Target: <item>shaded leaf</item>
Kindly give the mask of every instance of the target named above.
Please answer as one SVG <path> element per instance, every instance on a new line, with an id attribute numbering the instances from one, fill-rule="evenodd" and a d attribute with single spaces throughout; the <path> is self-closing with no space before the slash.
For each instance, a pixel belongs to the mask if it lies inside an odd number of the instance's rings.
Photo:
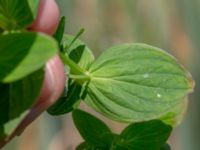
<path id="1" fill-rule="evenodd" d="M 39 69 L 41 70 L 37 71 L 21 80 L 14 82 L 10 84 L 10 89 L 9 108 L 9 119 L 12 119 L 18 117 L 24 112 L 28 109 L 34 104 L 38 97 L 40 93 L 40 92 L 43 82 L 44 73 L 43 69 Z"/>
<path id="2" fill-rule="evenodd" d="M 74 110 L 73 113 L 73 119 L 75 124 L 81 135 L 86 141 L 88 144 L 93 145 L 97 147 L 102 147 L 107 146 L 103 141 L 105 140 L 103 139 L 105 134 L 111 133 L 111 130 L 100 120 L 86 112 L 79 110 Z"/>
<path id="3" fill-rule="evenodd" d="M 16 34 L 12 34 L 4 35 L 0 36 L 0 69 L 0 82 L 5 82 L 3 83 L 12 82 L 20 79 L 30 74 L 43 67 L 47 61 L 51 58 L 57 53 L 58 47 L 57 42 L 52 38 L 46 35 L 38 33 L 14 33 Z"/>
<path id="4" fill-rule="evenodd" d="M 1 90 L 0 97 L 0 139 L 5 137 L 5 133 L 3 125 L 9 120 L 9 85 L 7 84 L 0 84 L 0 92 Z"/>
<path id="5" fill-rule="evenodd" d="M 172 129 L 171 126 L 169 126 L 158 120 L 152 120 L 152 121 L 137 123 L 129 125 L 121 134 L 120 137 L 120 139 L 117 144 L 116 149 L 117 150 L 157 150 L 159 149 L 164 145 L 170 134 Z"/>
<path id="6" fill-rule="evenodd" d="M 5 91 L 0 94 L 0 104 L 1 102 L 0 109 L 0 138 L 2 138 L 10 135 L 18 125 L 21 121 L 23 117 L 27 114 L 27 112 L 36 101 L 38 96 L 39 96 L 41 87 L 43 82 L 43 78 L 44 72 L 41 68 L 41 70 L 37 71 L 23 79 L 20 80 L 12 83 L 8 85 L 0 85 L 0 89 Z"/>
<path id="7" fill-rule="evenodd" d="M 92 146 L 85 142 L 81 143 L 81 144 L 77 146 L 76 150 L 102 150 L 94 146 Z"/>
<path id="8" fill-rule="evenodd" d="M 15 29 L 19 29 L 24 28 L 31 24 L 36 17 L 37 13 L 38 3 L 39 5 L 39 0 L 1 0 L 0 3 L 0 27 L 8 30 Z"/>
<path id="9" fill-rule="evenodd" d="M 63 38 L 64 33 L 65 29 L 65 17 L 63 17 L 65 16 L 61 17 L 59 24 L 56 31 L 53 36 L 54 36 L 54 37 L 57 41 L 59 44 L 60 44 Z"/>
<path id="10" fill-rule="evenodd" d="M 69 83 L 68 88 L 69 89 L 66 94 L 65 92 L 64 94 L 57 102 L 48 109 L 48 113 L 55 116 L 56 115 L 60 115 L 70 112 L 74 109 L 77 107 L 75 106 L 79 106 L 81 94 L 81 91 L 82 87 L 80 85 L 73 83 L 71 85 L 69 80 L 68 85 Z"/>
<path id="11" fill-rule="evenodd" d="M 165 144 L 160 150 L 171 150 L 170 145 L 169 144 Z"/>

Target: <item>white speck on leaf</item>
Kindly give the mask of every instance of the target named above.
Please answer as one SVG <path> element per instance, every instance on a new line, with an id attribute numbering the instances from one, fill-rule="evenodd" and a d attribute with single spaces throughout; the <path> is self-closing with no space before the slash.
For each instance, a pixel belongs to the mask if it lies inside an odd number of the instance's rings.
<path id="1" fill-rule="evenodd" d="M 143 77 L 145 78 L 149 78 L 149 74 L 144 74 Z"/>
<path id="2" fill-rule="evenodd" d="M 161 94 L 157 93 L 157 97 L 160 98 L 161 98 Z"/>

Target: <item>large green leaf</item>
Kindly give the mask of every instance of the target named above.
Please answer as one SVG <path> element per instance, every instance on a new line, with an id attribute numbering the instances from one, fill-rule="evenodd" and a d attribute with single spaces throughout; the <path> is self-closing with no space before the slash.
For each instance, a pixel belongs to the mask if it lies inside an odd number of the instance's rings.
<path id="1" fill-rule="evenodd" d="M 67 86 L 68 92 L 62 97 L 53 105 L 48 109 L 48 113 L 52 115 L 61 115 L 67 113 L 71 111 L 78 106 L 79 103 L 83 95 L 82 86 L 77 83 L 71 78 L 68 82 Z M 94 57 L 90 49 L 81 41 L 77 39 L 68 49 L 68 47 L 75 37 L 70 35 L 66 35 L 65 33 L 62 43 L 63 43 L 63 47 L 66 47 L 66 56 L 67 54 L 70 58 L 72 60 L 82 68 L 85 70 L 87 70 L 94 60 Z"/>
<path id="2" fill-rule="evenodd" d="M 159 150 L 166 142 L 171 132 L 172 128 L 158 120 L 153 120 L 151 121 L 133 124 L 130 125 L 121 133 L 120 138 L 116 144 L 116 146 L 115 150 Z"/>
<path id="3" fill-rule="evenodd" d="M 111 130 L 100 120 L 86 112 L 79 110 L 74 110 L 73 113 L 73 119 L 75 124 L 81 135 L 86 141 L 89 144 L 98 147 L 102 147 L 107 146 L 104 141 L 104 136 L 111 132 Z"/>
<path id="4" fill-rule="evenodd" d="M 9 118 L 12 119 L 17 117 L 28 109 L 34 104 L 38 97 L 40 93 L 42 84 L 43 84 L 43 79 L 44 73 L 43 69 L 39 69 L 41 70 L 37 71 L 21 80 L 14 82 L 10 84 L 10 89 L 9 108 Z"/>
<path id="5" fill-rule="evenodd" d="M 0 0 L 0 27 L 8 30 L 15 29 L 20 29 L 26 27 L 32 23 L 35 18 L 37 14 L 37 11 L 39 0 Z"/>
<path id="6" fill-rule="evenodd" d="M 46 35 L 39 33 L 16 33 L 14 34 L 9 34 L 0 36 L 0 69 L 0 82 L 12 82 L 20 79 L 34 72 L 44 66 L 46 62 L 56 54 L 58 50 L 58 46 L 56 41 L 52 38 Z"/>
<path id="7" fill-rule="evenodd" d="M 131 122 L 137 122 L 154 119 L 162 116 L 168 112 L 174 107 L 180 103 L 193 88 L 193 82 L 189 73 L 182 68 L 176 61 L 174 58 L 163 51 L 157 48 L 143 44 L 126 44 L 124 45 L 116 46 L 105 51 L 92 65 L 89 70 L 89 72 L 91 79 L 86 90 L 87 90 L 87 94 L 85 102 L 99 112 L 112 119 L 120 121 Z"/>
<path id="8" fill-rule="evenodd" d="M 20 80 L 12 83 L 9 85 L 0 85 L 0 87 L 1 91 L 5 91 L 0 94 L 0 104 L 1 102 L 0 109 L 0 117 L 0 127 L 2 127 L 2 131 L 0 131 L 0 138 L 4 138 L 2 137 L 10 135 L 21 121 L 22 118 L 26 115 L 28 111 L 31 107 L 36 101 L 40 93 L 40 91 L 43 81 L 43 76 L 44 72 L 41 68 L 41 70 L 37 71 L 23 79 Z"/>

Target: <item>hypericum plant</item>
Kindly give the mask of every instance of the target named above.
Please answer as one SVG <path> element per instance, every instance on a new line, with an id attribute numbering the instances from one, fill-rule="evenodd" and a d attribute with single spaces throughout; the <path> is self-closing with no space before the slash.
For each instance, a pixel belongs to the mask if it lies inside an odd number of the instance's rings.
<path id="1" fill-rule="evenodd" d="M 166 142 L 173 128 L 181 121 L 183 113 L 187 105 L 187 97 L 188 93 L 192 92 L 194 84 L 190 74 L 170 55 L 158 48 L 144 44 L 126 44 L 115 46 L 106 50 L 96 60 L 91 50 L 82 42 L 77 38 L 83 33 L 82 29 L 75 37 L 70 35 L 64 34 L 65 18 L 62 17 L 57 30 L 53 37 L 39 33 L 35 33 L 31 32 L 26 29 L 33 21 L 37 15 L 38 0 L 1 0 L 0 5 L 0 104 L 0 147 L 2 147 L 15 136 L 20 134 L 30 122 L 38 116 L 42 111 L 47 110 L 50 115 L 61 115 L 72 112 L 74 122 L 81 135 L 85 141 L 78 146 L 76 150 L 169 150 L 170 148 Z M 65 66 L 67 80 L 65 84 L 63 95 L 59 95 L 60 98 L 52 105 L 53 101 L 46 100 L 40 101 L 37 100 L 41 90 L 45 74 L 44 66 L 49 59 L 57 54 L 59 54 L 59 56 Z M 86 112 L 79 109 L 79 105 L 81 101 L 108 118 L 121 122 L 127 123 L 128 127 L 123 130 L 120 134 L 113 133 L 109 127 L 100 120 Z M 60 76 L 65 75 L 61 71 Z"/>

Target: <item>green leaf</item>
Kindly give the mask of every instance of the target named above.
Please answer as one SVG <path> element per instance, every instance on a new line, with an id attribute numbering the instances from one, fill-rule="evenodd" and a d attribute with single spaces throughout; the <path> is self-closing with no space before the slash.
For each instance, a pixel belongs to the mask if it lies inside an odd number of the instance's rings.
<path id="1" fill-rule="evenodd" d="M 0 74 L 0 82 L 6 83 L 15 81 L 21 79 L 30 74 L 43 67 L 47 61 L 51 58 L 57 53 L 58 47 L 57 42 L 52 38 L 46 35 L 39 33 L 17 33 L 13 34 L 9 34 L 0 36 L 0 69 L 1 67 Z"/>
<path id="2" fill-rule="evenodd" d="M 88 69 L 93 62 L 94 61 L 94 57 L 92 51 L 81 41 L 77 39 L 73 44 L 74 45 L 71 45 L 68 49 L 69 44 L 74 40 L 74 36 L 68 35 L 65 34 L 63 38 L 63 46 L 66 47 L 66 51 L 67 49 L 66 55 L 67 55 L 76 63 L 82 68 L 86 70 L 88 70 Z"/>
<path id="3" fill-rule="evenodd" d="M 69 83 L 65 86 L 68 86 L 68 92 L 63 95 L 57 102 L 48 109 L 48 113 L 52 115 L 62 115 L 66 113 L 70 112 L 74 109 L 78 107 L 81 99 L 81 97 L 83 97 L 84 92 L 82 86 L 77 83 L 75 78 L 79 78 L 81 76 L 75 76 L 69 75 L 70 79 L 68 82 Z M 82 68 L 82 69 L 87 70 L 94 60 L 94 57 L 90 49 L 83 44 L 84 43 L 79 40 L 76 40 L 71 47 L 67 48 L 67 51 L 65 55 L 68 57 L 68 54 L 71 60 L 72 60 Z M 64 47 L 68 47 L 69 44 L 73 41 L 74 37 L 69 35 L 64 35 L 63 42 L 62 42 Z"/>
<path id="4" fill-rule="evenodd" d="M 103 134 L 105 135 L 101 138 L 102 142 L 103 144 L 104 142 L 104 146 L 102 146 L 92 145 L 86 142 L 84 142 L 78 145 L 76 149 L 77 150 L 115 150 L 115 144 L 116 140 L 120 139 L 119 138 L 119 135 L 115 134 L 110 132 L 110 133 Z"/>
<path id="5" fill-rule="evenodd" d="M 165 144 L 160 150 L 171 150 L 170 145 L 169 144 Z"/>
<path id="6" fill-rule="evenodd" d="M 120 136 L 120 140 L 119 140 L 115 149 L 116 150 L 157 150 L 161 148 L 164 145 L 170 134 L 172 129 L 171 127 L 158 120 L 152 120 L 152 121 L 137 123 L 129 125 L 121 134 Z"/>
<path id="7" fill-rule="evenodd" d="M 73 119 L 75 124 L 81 135 L 86 141 L 89 145 L 93 145 L 97 147 L 102 147 L 106 146 L 103 139 L 106 134 L 111 133 L 111 130 L 100 120 L 86 112 L 79 110 L 74 110 L 73 113 Z"/>
<path id="8" fill-rule="evenodd" d="M 31 107 L 36 101 L 40 93 L 41 88 L 43 81 L 44 72 L 41 68 L 41 70 L 37 71 L 30 75 L 18 81 L 12 83 L 8 85 L 6 84 L 1 84 L 0 86 L 0 90 L 5 91 L 0 94 L 0 122 L 0 129 L 1 127 L 0 134 L 0 138 L 2 138 L 10 135 L 21 121 Z"/>
<path id="9" fill-rule="evenodd" d="M 65 29 L 65 17 L 63 17 L 65 16 L 61 17 L 59 24 L 56 31 L 53 36 L 54 36 L 54 37 L 57 41 L 59 44 L 60 44 L 63 38 L 64 33 Z"/>
<path id="10" fill-rule="evenodd" d="M 65 94 L 53 105 L 48 109 L 48 113 L 55 116 L 60 115 L 62 115 L 70 112 L 74 109 L 79 106 L 80 101 L 81 97 L 81 91 L 82 87 L 78 84 L 72 83 L 71 80 L 68 83 L 69 85 L 67 93 L 63 93 Z"/>
<path id="11" fill-rule="evenodd" d="M 110 118 L 115 120 L 127 122 L 139 122 L 154 119 L 164 115 L 183 100 L 192 89 L 194 84 L 189 73 L 182 68 L 176 61 L 174 58 L 158 48 L 143 44 L 126 44 L 124 45 L 116 46 L 107 50 L 93 63 L 88 72 L 91 79 L 88 85 L 87 94 L 85 101 L 88 105 L 92 107 L 97 111 Z"/>
<path id="12" fill-rule="evenodd" d="M 9 112 L 9 118 L 12 119 L 18 117 L 24 112 L 28 109 L 34 104 L 38 97 L 40 93 L 41 89 L 43 83 L 44 71 L 43 69 L 39 69 L 41 70 L 37 71 L 30 75 L 18 81 L 14 82 L 10 84 L 10 90 L 9 107 L 10 111 Z"/>
<path id="13" fill-rule="evenodd" d="M 161 120 L 167 124 L 174 126 L 174 127 L 180 124 L 183 119 L 187 109 L 188 104 L 188 100 L 186 96 L 186 98 L 178 104 L 171 108 L 171 110 L 166 114 L 159 118 L 161 119 Z"/>
<path id="14" fill-rule="evenodd" d="M 1 28 L 9 30 L 14 29 L 21 29 L 26 27 L 32 23 L 35 18 L 36 18 L 39 1 L 39 0 L 1 0 L 0 3 L 0 26 Z"/>

